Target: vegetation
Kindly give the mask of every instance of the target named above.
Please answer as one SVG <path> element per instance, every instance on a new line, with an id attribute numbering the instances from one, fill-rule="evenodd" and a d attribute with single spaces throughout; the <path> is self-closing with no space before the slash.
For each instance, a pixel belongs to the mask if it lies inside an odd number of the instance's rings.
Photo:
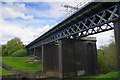
<path id="1" fill-rule="evenodd" d="M 2 45 L 2 56 L 12 56 L 13 53 L 19 50 L 24 49 L 25 50 L 24 46 L 20 39 L 19 38 L 15 38 L 11 40 L 6 43 L 8 44 Z"/>
<path id="2" fill-rule="evenodd" d="M 118 77 L 118 72 L 110 72 L 110 73 L 98 75 L 96 76 L 84 76 L 72 78 L 64 79 L 65 80 L 114 80 L 120 77 Z M 52 79 L 46 79 L 49 80 L 60 80 L 62 79 L 54 78 Z"/>
<path id="3" fill-rule="evenodd" d="M 100 47 L 100 49 L 98 49 L 98 69 L 99 73 L 106 73 L 114 71 L 118 70 L 117 69 L 117 64 L 116 53 L 115 42 L 111 42 L 109 45 L 105 45 Z"/>
<path id="4" fill-rule="evenodd" d="M 3 71 L 1 72 L 0 72 L 0 76 L 5 75 L 12 75 L 16 73 L 9 72 L 0 66 L 0 71 Z"/>
<path id="5" fill-rule="evenodd" d="M 0 57 L 2 53 L 2 46 L 0 44 Z"/>
<path id="6" fill-rule="evenodd" d="M 27 52 L 25 49 L 20 49 L 22 50 L 18 50 L 11 55 L 14 57 L 23 57 L 29 54 Z"/>
<path id="7" fill-rule="evenodd" d="M 2 57 L 2 62 L 16 69 L 24 70 L 29 71 L 41 71 L 42 69 L 42 64 L 40 59 L 39 61 L 32 63 L 30 63 L 26 60 L 31 60 L 34 58 L 22 57 Z"/>
<path id="8" fill-rule="evenodd" d="M 32 61 L 34 62 L 29 62 L 26 60 L 31 60 L 34 58 L 23 57 L 21 56 L 25 56 L 27 55 L 27 51 L 25 49 L 23 43 L 19 40 L 21 39 L 16 38 L 11 40 L 6 43 L 8 44 L 2 46 L 2 56 L 8 56 L 10 57 L 2 57 L 2 62 L 7 64 L 12 67 L 16 69 L 31 71 L 40 71 L 42 69 L 42 65 L 40 60 L 36 62 Z M 100 49 L 98 49 L 98 71 L 100 75 L 96 76 L 85 76 L 73 78 L 68 79 L 71 80 L 82 80 L 82 79 L 86 80 L 90 79 L 88 80 L 93 80 L 93 79 L 97 80 L 101 79 L 102 80 L 109 80 L 111 78 L 118 78 L 118 72 L 115 71 L 117 71 L 117 67 L 116 52 L 115 43 L 112 39 L 112 42 L 110 44 L 101 46 L 100 45 Z M 3 68 L 2 71 L 3 69 L 3 73 L 7 74 L 7 70 L 6 72 Z M 60 80 L 58 79 L 46 79 L 49 80 Z M 8 74 L 12 74 L 14 73 L 9 73 L 8 71 Z M 11 57 L 9 56 L 13 56 L 14 57 Z M 64 80 L 69 80 L 67 79 L 66 79 Z"/>

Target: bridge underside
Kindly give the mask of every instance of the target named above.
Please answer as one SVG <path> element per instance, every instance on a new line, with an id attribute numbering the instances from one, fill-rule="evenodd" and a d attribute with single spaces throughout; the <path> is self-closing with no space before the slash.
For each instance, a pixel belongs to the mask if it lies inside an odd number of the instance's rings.
<path id="1" fill-rule="evenodd" d="M 46 73 L 46 77 L 57 77 L 61 78 L 74 77 L 84 75 L 93 75 L 97 73 L 97 54 L 96 43 L 96 39 L 94 38 L 89 38 L 85 39 L 86 38 L 82 39 L 77 39 L 79 40 L 73 39 L 64 39 L 60 40 L 56 43 L 52 43 L 44 45 L 43 46 L 38 48 L 40 50 L 35 51 L 34 55 L 38 53 L 42 55 L 42 57 L 41 55 L 43 62 L 42 60 L 43 64 L 42 62 L 43 67 L 43 71 Z M 34 52 L 34 49 L 33 51 L 31 50 L 30 52 Z"/>

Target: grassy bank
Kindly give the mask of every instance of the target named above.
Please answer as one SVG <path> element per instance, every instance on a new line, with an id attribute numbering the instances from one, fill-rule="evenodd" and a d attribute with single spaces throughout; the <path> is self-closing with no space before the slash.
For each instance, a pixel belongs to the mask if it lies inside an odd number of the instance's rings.
<path id="1" fill-rule="evenodd" d="M 2 57 L 2 62 L 16 69 L 24 70 L 31 71 L 41 71 L 42 69 L 42 64 L 40 60 L 32 64 L 31 65 L 28 61 L 27 63 L 27 60 L 31 60 L 34 58 L 22 57 Z"/>
<path id="2" fill-rule="evenodd" d="M 12 75 L 16 73 L 13 73 L 9 72 L 0 66 L 0 76 L 5 75 Z"/>

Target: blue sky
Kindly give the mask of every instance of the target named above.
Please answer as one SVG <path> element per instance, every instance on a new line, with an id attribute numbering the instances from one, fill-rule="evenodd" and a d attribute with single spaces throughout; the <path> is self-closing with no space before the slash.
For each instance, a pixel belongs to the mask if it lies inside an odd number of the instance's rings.
<path id="1" fill-rule="evenodd" d="M 17 22 L 18 23 L 19 21 L 20 25 L 22 23 L 26 25 L 26 27 L 29 26 L 34 26 L 35 28 L 42 27 L 46 25 L 50 25 L 50 26 L 54 24 L 56 22 L 57 18 L 61 17 L 59 16 L 57 17 L 49 16 L 42 15 L 46 12 L 50 11 L 52 8 L 52 7 L 49 3 L 45 2 L 23 2 L 19 3 L 17 2 L 13 2 L 12 5 L 23 5 L 24 3 L 24 7 L 26 10 L 24 13 L 25 17 L 26 16 L 32 15 L 33 16 L 32 19 L 37 21 L 35 22 L 29 22 L 30 20 L 30 18 L 26 19 L 19 16 L 17 16 L 14 18 L 10 16 L 11 17 L 5 17 L 4 20 L 10 22 L 14 23 Z M 2 3 L 3 6 L 7 5 L 9 3 L 4 3 L 6 2 Z M 45 14 L 47 15 L 48 13 Z M 36 14 L 37 12 L 37 16 Z M 46 22 L 47 20 L 47 24 Z M 43 14 L 42 13 L 43 11 Z M 38 21 L 40 22 L 37 22 Z"/>
<path id="2" fill-rule="evenodd" d="M 59 18 L 63 16 L 66 13 L 59 11 L 62 10 L 66 10 L 60 5 L 67 4 L 62 2 L 0 2 L 1 7 L 0 28 L 0 38 L 1 44 L 4 44 L 9 40 L 15 37 L 19 37 L 25 44 L 27 44 L 34 40 L 36 38 L 44 33 L 51 28 L 56 24 L 59 22 Z M 67 3 L 74 6 L 76 5 L 76 1 L 75 3 Z"/>
<path id="3" fill-rule="evenodd" d="M 1 9 L 0 14 L 1 12 L 0 19 L 0 44 L 6 44 L 6 42 L 15 37 L 19 37 L 24 43 L 24 44 L 28 44 L 29 43 L 47 31 L 51 28 L 54 27 L 55 24 L 59 23 L 59 18 L 61 18 L 64 14 L 65 16 L 65 12 L 62 12 L 66 9 L 61 6 L 62 5 L 66 4 L 69 5 L 74 6 L 78 4 L 78 2 L 48 2 L 44 2 L 40 1 L 42 2 L 0 2 L 0 7 Z M 107 44 L 111 41 L 109 41 L 111 35 L 113 35 L 113 31 L 108 31 L 108 32 L 95 35 L 92 36 L 97 37 L 98 41 L 97 43 L 99 47 L 99 45 Z M 102 36 L 103 35 L 105 36 Z"/>

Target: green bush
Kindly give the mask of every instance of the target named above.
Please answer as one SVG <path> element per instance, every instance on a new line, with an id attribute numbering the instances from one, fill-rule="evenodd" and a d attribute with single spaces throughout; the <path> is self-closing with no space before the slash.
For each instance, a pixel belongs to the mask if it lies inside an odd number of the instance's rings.
<path id="1" fill-rule="evenodd" d="M 96 50 L 98 51 L 98 72 L 100 73 L 104 73 L 113 72 L 117 70 L 117 63 L 116 52 L 115 43 L 113 42 L 107 45 L 101 46 L 100 49 Z"/>
<path id="2" fill-rule="evenodd" d="M 23 57 L 29 54 L 27 52 L 25 49 L 20 49 L 22 50 L 18 50 L 11 55 L 14 57 Z"/>

